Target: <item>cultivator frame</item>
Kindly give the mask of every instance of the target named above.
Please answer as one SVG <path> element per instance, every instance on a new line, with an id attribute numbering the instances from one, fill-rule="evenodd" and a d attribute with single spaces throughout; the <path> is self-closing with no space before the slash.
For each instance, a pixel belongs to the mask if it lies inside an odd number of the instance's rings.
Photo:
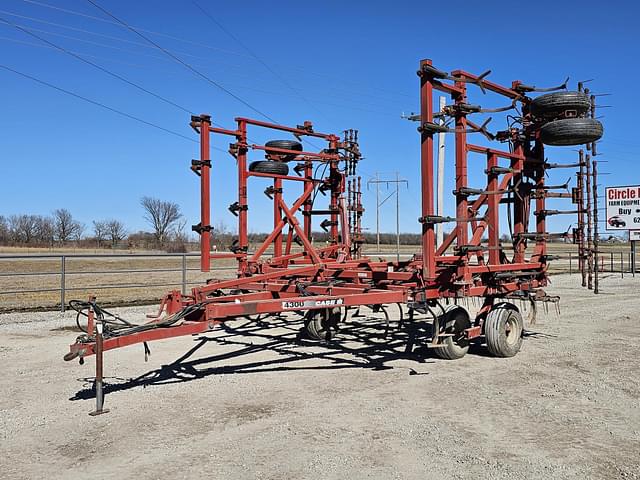
<path id="1" fill-rule="evenodd" d="M 407 304 L 409 310 L 427 313 L 435 320 L 428 346 L 438 348 L 454 336 L 467 342 L 484 335 L 483 324 L 489 313 L 504 300 L 557 301 L 540 289 L 548 283 L 548 239 L 568 236 L 546 232 L 546 218 L 554 214 L 583 214 L 585 210 L 548 210 L 546 198 L 570 198 L 578 204 L 582 197 L 553 190 L 566 189 L 566 185 L 546 185 L 545 174 L 549 168 L 584 168 L 584 164 L 565 165 L 551 164 L 546 160 L 538 121 L 529 114 L 530 99 L 525 93 L 537 90 L 516 80 L 508 87 L 485 80 L 488 72 L 478 76 L 458 69 L 448 74 L 433 67 L 431 60 L 422 60 L 418 74 L 420 81 L 420 159 L 422 251 L 405 261 L 374 260 L 361 255 L 361 180 L 355 169 L 361 158 L 356 131 L 346 131 L 343 137 L 314 131 L 311 122 L 292 127 L 237 117 L 237 129 L 230 130 L 213 126 L 209 115 L 192 116 L 191 125 L 200 136 L 200 158 L 192 161 L 192 170 L 200 176 L 201 219 L 193 228 L 201 237 L 201 271 L 210 271 L 211 263 L 220 258 L 236 258 L 237 279 L 210 279 L 206 285 L 195 287 L 188 296 L 173 290 L 164 297 L 158 313 L 149 323 L 114 329 L 103 337 L 94 327 L 94 323 L 106 322 L 101 308 L 93 302 L 88 302 L 89 332 L 71 345 L 67 359 L 95 354 L 99 335 L 101 351 L 149 341 L 209 331 L 220 323 L 239 317 L 299 312 L 310 322 L 319 311 L 332 312 L 365 305 Z M 232 137 L 229 152 L 237 161 L 238 199 L 229 209 L 238 217 L 238 237 L 229 254 L 211 252 L 211 213 L 210 180 L 217 161 L 210 157 L 210 141 L 213 134 Z M 455 135 L 456 217 L 442 217 L 435 214 L 434 134 L 445 131 Z M 273 204 L 273 230 L 253 252 L 249 252 L 247 183 L 250 177 L 266 178 L 272 182 L 264 192 Z M 521 125 L 493 134 L 467 117 L 487 110 L 468 103 L 467 91 L 471 85 L 504 98 L 508 106 L 493 112 L 521 108 Z M 251 143 L 249 129 L 260 128 L 326 143 L 315 151 L 282 149 Z M 446 322 L 438 323 L 445 311 L 442 303 L 470 297 L 480 297 L 484 300 L 477 316 L 454 332 Z M 264 151 L 268 162 L 295 157 L 297 175 L 262 173 L 248 170 L 248 154 Z M 471 154 L 485 157 L 485 186 L 469 185 L 468 163 Z M 507 204 L 513 239 L 506 246 L 500 238 L 500 206 Z M 328 231 L 329 243 L 319 247 L 313 240 L 313 218 L 325 217 L 320 226 Z M 510 145 L 508 151 L 468 142 L 470 132 Z M 284 184 L 301 184 L 303 193 L 289 206 L 283 199 Z M 453 102 L 440 112 L 434 110 L 434 90 L 448 94 Z M 450 223 L 455 226 L 440 245 L 436 245 L 435 224 Z M 328 193 L 329 209 L 315 209 L 314 201 L 318 192 Z M 433 118 L 451 118 L 456 127 L 450 128 Z M 534 242 L 532 255 L 527 256 L 527 242 Z M 329 173 L 316 177 L 320 165 Z M 530 218 L 535 218 L 535 225 L 529 229 Z M 264 258 L 269 248 L 272 257 Z"/>

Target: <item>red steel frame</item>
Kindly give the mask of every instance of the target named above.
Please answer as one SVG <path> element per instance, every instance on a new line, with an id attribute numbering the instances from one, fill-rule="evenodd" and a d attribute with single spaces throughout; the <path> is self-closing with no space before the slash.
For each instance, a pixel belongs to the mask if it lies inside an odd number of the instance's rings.
<path id="1" fill-rule="evenodd" d="M 429 306 L 443 298 L 484 297 L 485 303 L 481 313 L 486 314 L 496 299 L 517 296 L 529 298 L 547 284 L 546 215 L 545 200 L 547 196 L 544 149 L 535 124 L 527 121 L 529 99 L 518 90 L 519 81 L 507 88 L 461 70 L 451 72 L 454 80 L 449 82 L 432 74 L 430 59 L 420 62 L 421 145 L 422 251 L 410 260 L 397 262 L 378 261 L 352 254 L 355 250 L 351 244 L 355 215 L 348 216 L 348 210 L 362 212 L 359 188 L 350 196 L 357 199 L 357 205 L 345 205 L 345 190 L 348 180 L 349 168 L 341 169 L 341 163 L 350 160 L 357 163 L 360 157 L 357 142 L 342 140 L 338 135 L 315 132 L 308 121 L 302 126 L 291 127 L 238 117 L 236 130 L 213 127 L 209 115 L 194 116 L 191 125 L 200 135 L 200 159 L 193 162 L 192 169 L 200 175 L 201 205 L 200 224 L 193 228 L 201 234 L 201 269 L 210 272 L 211 261 L 220 258 L 234 258 L 238 261 L 237 278 L 211 281 L 193 289 L 189 296 L 173 290 L 164 297 L 158 316 L 150 325 L 189 307 L 199 307 L 177 324 L 105 338 L 102 349 L 107 350 L 137 343 L 206 331 L 218 324 L 239 316 L 394 303 Z M 229 151 L 238 163 L 238 243 L 233 253 L 212 253 L 210 180 L 218 160 L 210 158 L 210 138 L 213 133 L 234 138 Z M 512 149 L 508 151 L 467 143 L 468 128 L 477 128 L 461 107 L 467 103 L 467 88 L 472 84 L 522 106 L 524 118 L 523 129 L 506 131 Z M 435 216 L 434 161 L 433 131 L 428 128 L 434 117 L 434 90 L 451 95 L 455 121 L 456 218 L 450 219 Z M 252 176 L 272 179 L 273 230 L 253 252 L 249 252 L 247 183 Z M 327 144 L 317 151 L 292 151 L 250 143 L 248 132 L 249 127 L 288 133 L 300 138 L 310 137 Z M 247 166 L 249 151 L 264 152 L 269 159 L 281 155 L 296 155 L 301 175 L 276 175 L 248 171 Z M 486 156 L 486 188 L 469 194 L 468 162 L 470 154 Z M 500 240 L 500 206 L 507 204 L 512 209 L 513 239 L 513 256 L 509 259 Z M 312 241 L 312 217 L 322 215 L 329 217 L 329 245 L 318 248 Z M 95 354 L 95 339 L 88 334 L 71 345 L 71 357 Z M 434 224 L 445 221 L 455 221 L 455 227 L 440 246 L 436 246 Z M 283 200 L 281 188 L 294 182 L 302 184 L 302 193 L 291 206 Z M 312 201 L 317 188 L 330 191 L 328 210 L 315 210 Z M 474 325 L 465 332 L 468 339 L 481 336 L 483 316 L 479 315 Z M 329 173 L 321 178 L 313 178 L 316 164 L 326 164 Z M 533 253 L 528 259 L 525 254 L 528 239 L 535 239 Z M 528 232 L 531 213 L 536 217 L 535 232 Z M 302 250 L 293 247 L 296 236 L 302 245 Z M 437 329 L 430 344 L 438 344 Z M 272 258 L 263 258 L 270 247 Z M 535 201 L 535 212 L 530 212 L 530 204 Z"/>

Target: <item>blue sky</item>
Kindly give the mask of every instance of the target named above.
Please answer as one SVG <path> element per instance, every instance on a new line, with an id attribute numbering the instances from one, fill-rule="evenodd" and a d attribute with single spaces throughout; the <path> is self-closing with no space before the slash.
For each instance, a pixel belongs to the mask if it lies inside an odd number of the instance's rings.
<path id="1" fill-rule="evenodd" d="M 443 9 L 428 2 L 329 1 L 321 2 L 219 2 L 197 1 L 267 64 L 268 70 L 189 1 L 96 1 L 262 112 L 287 125 L 313 119 L 317 131 L 340 132 L 346 128 L 358 128 L 365 160 L 360 165 L 364 182 L 377 172 L 390 178 L 397 169 L 410 186 L 401 192 L 401 230 L 419 231 L 419 139 L 415 124 L 400 118 L 400 114 L 418 110 L 418 79 L 415 74 L 420 58 L 430 58 L 443 70 L 463 69 L 477 74 L 491 68 L 490 80 L 507 84 L 516 79 L 540 86 L 556 85 L 570 75 L 573 87 L 578 80 L 595 79 L 588 85 L 597 93 L 612 94 L 598 100 L 612 108 L 602 109 L 605 136 L 600 146 L 604 185 L 640 184 L 640 175 L 633 149 L 637 144 L 632 87 L 639 73 L 636 59 L 640 36 L 635 23 L 639 8 L 632 2 L 537 2 L 515 9 L 513 2 L 457 2 L 460 8 Z M 199 151 L 196 143 L 123 117 L 0 69 L 2 111 L 0 153 L 4 180 L 0 189 L 0 215 L 19 213 L 47 214 L 63 206 L 88 225 L 94 220 L 115 217 L 125 222 L 131 231 L 146 228 L 138 201 L 144 194 L 178 202 L 189 224 L 198 222 L 198 182 L 187 166 Z M 3 0 L 0 4 L 0 17 L 23 27 L 194 112 L 209 112 L 217 123 L 232 126 L 234 116 L 259 117 L 254 111 L 190 72 L 114 22 L 85 0 Z M 188 137 L 197 138 L 188 125 L 189 114 L 140 91 L 5 24 L 0 24 L 1 64 L 141 118 Z M 230 156 L 214 151 L 213 201 L 219 218 L 231 226 L 235 221 L 225 208 L 236 199 L 235 162 Z M 269 228 L 271 211 L 262 192 L 265 181 L 254 181 L 250 191 L 250 230 L 263 232 Z M 365 227 L 375 228 L 375 195 L 365 189 Z M 382 230 L 395 231 L 395 205 L 391 201 L 382 208 Z M 577 154 L 568 147 L 547 150 L 551 161 L 573 161 Z M 500 107 L 496 97 L 474 92 L 471 103 Z M 446 212 L 452 213 L 453 176 L 448 174 Z M 453 137 L 447 136 L 447 169 L 453 170 Z M 551 229 L 567 229 L 569 218 L 554 218 Z M 551 182 L 565 181 L 569 171 L 552 171 Z M 504 128 L 504 117 L 495 114 L 490 129 Z M 216 138 L 213 144 L 226 150 L 228 139 Z M 255 141 L 269 140 L 256 132 Z"/>

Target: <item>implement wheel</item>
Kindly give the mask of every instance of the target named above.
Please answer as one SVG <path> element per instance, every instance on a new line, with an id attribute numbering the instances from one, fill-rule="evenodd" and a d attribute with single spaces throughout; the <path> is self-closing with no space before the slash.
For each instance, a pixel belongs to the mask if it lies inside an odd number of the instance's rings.
<path id="1" fill-rule="evenodd" d="M 303 150 L 302 144 L 300 142 L 291 140 L 272 140 L 265 143 L 265 145 L 267 154 L 275 158 L 285 162 L 291 161 L 296 158 L 297 154 L 287 154 L 275 151 L 269 148 L 269 147 L 288 150 L 299 151 Z"/>
<path id="2" fill-rule="evenodd" d="M 273 161 L 265 160 L 263 161 L 255 161 L 250 164 L 248 168 L 249 172 L 253 172 L 271 174 L 287 176 L 289 172 L 289 166 L 285 163 Z"/>
<path id="3" fill-rule="evenodd" d="M 308 337 L 313 340 L 323 341 L 327 341 L 331 339 L 331 328 L 336 329 L 340 316 L 340 308 L 329 309 L 309 310 L 306 315 L 305 322 L 305 332 Z"/>
<path id="4" fill-rule="evenodd" d="M 515 306 L 509 303 L 499 303 L 494 306 L 488 314 L 484 323 L 484 327 L 487 347 L 491 354 L 498 357 L 513 357 L 521 348 L 523 340 L 523 320 L 521 314 Z"/>
<path id="5" fill-rule="evenodd" d="M 566 118 L 547 123 L 540 128 L 540 137 L 543 143 L 547 145 L 558 146 L 568 146 L 579 145 L 597 141 L 603 136 L 603 126 L 598 120 L 590 118 Z"/>
<path id="6" fill-rule="evenodd" d="M 537 97 L 532 100 L 530 107 L 531 113 L 536 117 L 549 119 L 561 116 L 574 117 L 584 114 L 590 109 L 591 105 L 589 96 L 582 92 L 572 91 L 566 91 L 564 92 L 557 92 L 545 94 Z"/>
<path id="7" fill-rule="evenodd" d="M 443 359 L 449 360 L 453 360 L 461 358 L 466 354 L 469 348 L 469 340 L 464 337 L 464 330 L 471 327 L 471 323 L 469 314 L 463 307 L 456 305 L 449 305 L 445 307 L 444 312 L 440 319 L 443 331 L 443 333 L 452 334 L 452 336 L 443 337 L 439 347 L 433 349 L 435 355 Z"/>

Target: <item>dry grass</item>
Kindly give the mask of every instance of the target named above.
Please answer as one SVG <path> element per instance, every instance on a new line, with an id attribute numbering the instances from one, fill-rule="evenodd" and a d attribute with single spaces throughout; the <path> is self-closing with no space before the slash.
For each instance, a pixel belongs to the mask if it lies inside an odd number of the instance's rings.
<path id="1" fill-rule="evenodd" d="M 10 246 L 0 246 L 0 255 L 25 255 L 40 254 L 67 255 L 78 254 L 101 255 L 107 255 L 115 253 L 129 254 L 142 253 L 146 254 L 151 253 L 164 253 L 161 251 L 154 251 L 138 249 L 123 249 L 113 250 L 102 248 L 81 248 L 73 246 L 67 246 L 63 247 L 59 246 L 51 247 L 32 247 Z"/>
<path id="2" fill-rule="evenodd" d="M 95 293 L 103 304 L 121 304 L 154 303 L 170 289 L 182 289 L 182 257 L 127 257 L 83 258 L 65 257 L 65 268 L 66 301 L 77 298 L 85 299 L 90 295 Z M 29 309 L 49 309 L 60 305 L 61 263 L 59 258 L 0 260 L 0 292 L 15 292 L 27 290 L 51 290 L 46 291 L 0 294 L 0 310 Z M 218 260 L 212 272 L 202 273 L 199 268 L 199 259 L 195 257 L 187 257 L 187 271 L 186 280 L 189 288 L 194 285 L 204 283 L 209 277 L 228 278 L 233 275 L 233 260 Z M 112 288 L 96 288 L 107 284 Z"/>
<path id="3" fill-rule="evenodd" d="M 73 299 L 85 299 L 92 294 L 96 295 L 104 305 L 155 303 L 169 290 L 182 288 L 182 257 L 136 257 L 135 253 L 151 253 L 130 251 L 131 256 L 113 257 L 107 256 L 110 252 L 105 250 L 55 249 L 24 249 L 3 247 L 0 252 L 5 255 L 44 254 L 65 255 L 65 269 L 66 301 Z M 0 257 L 0 311 L 60 308 L 61 258 L 31 258 L 11 259 Z M 235 261 L 228 259 L 214 261 L 212 272 L 206 273 L 199 272 L 199 257 L 187 257 L 187 291 L 193 286 L 204 283 L 208 278 L 233 278 Z M 560 255 L 561 259 L 551 263 L 550 273 L 569 272 L 571 259 L 571 270 L 577 272 L 577 251 L 575 245 L 563 244 L 549 244 L 549 254 Z M 628 245 L 601 245 L 603 270 L 610 271 L 612 251 L 614 272 L 620 270 L 620 252 L 628 269 Z M 395 259 L 395 245 L 382 245 L 378 253 L 375 245 L 368 245 L 364 252 L 375 257 L 379 254 L 391 260 Z M 414 253 L 420 250 L 419 246 L 401 245 L 401 259 L 408 259 Z M 73 257 L 74 254 L 105 256 L 96 258 Z M 25 290 L 47 290 L 34 292 L 25 292 Z M 107 285 L 111 288 L 97 288 Z"/>

